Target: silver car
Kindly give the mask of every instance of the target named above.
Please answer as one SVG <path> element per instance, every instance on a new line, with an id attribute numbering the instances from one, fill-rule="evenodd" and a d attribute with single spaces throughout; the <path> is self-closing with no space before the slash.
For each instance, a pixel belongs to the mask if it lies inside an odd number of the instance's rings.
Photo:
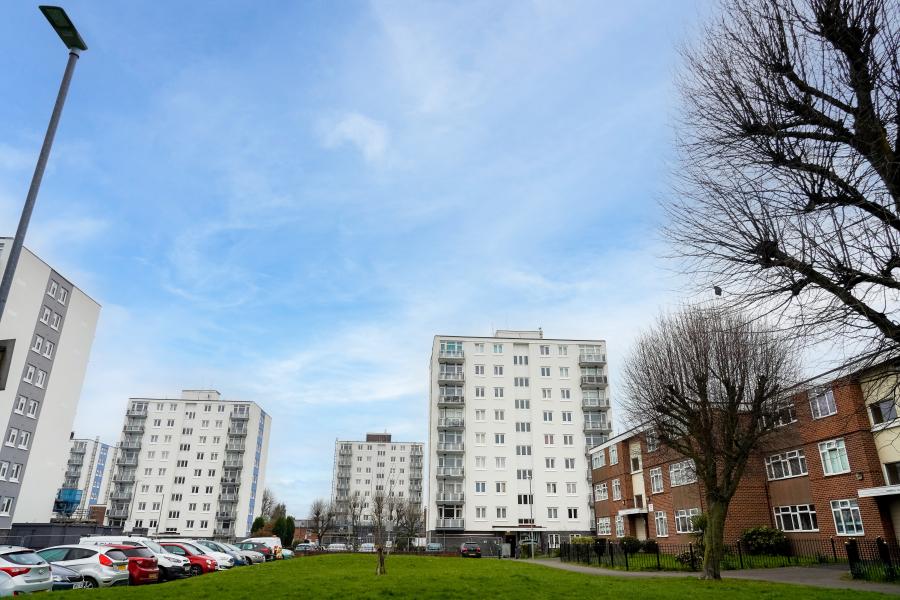
<path id="1" fill-rule="evenodd" d="M 259 564 L 266 562 L 265 556 L 259 552 L 251 550 L 244 550 L 234 545 L 220 542 L 220 544 L 243 556 L 248 565 Z"/>
<path id="2" fill-rule="evenodd" d="M 0 596 L 9 596 L 27 593 L 52 590 L 53 582 L 50 565 L 41 557 L 32 550 L 24 547 L 2 545 L 0 549 Z"/>
<path id="3" fill-rule="evenodd" d="M 75 544 L 46 548 L 36 553 L 48 562 L 60 565 L 79 572 L 84 576 L 86 588 L 125 585 L 129 584 L 128 558 L 122 551 L 114 548 L 84 544 Z"/>

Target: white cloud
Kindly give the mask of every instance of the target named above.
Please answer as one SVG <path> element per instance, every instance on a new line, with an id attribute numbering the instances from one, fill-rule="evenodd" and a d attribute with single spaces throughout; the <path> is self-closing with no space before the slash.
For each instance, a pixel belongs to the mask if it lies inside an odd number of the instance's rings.
<path id="1" fill-rule="evenodd" d="M 352 112 L 344 115 L 332 123 L 324 126 L 323 139 L 324 145 L 329 148 L 337 147 L 349 142 L 360 151 L 367 162 L 376 162 L 384 158 L 388 148 L 389 140 L 389 131 L 385 124 L 361 114 Z"/>

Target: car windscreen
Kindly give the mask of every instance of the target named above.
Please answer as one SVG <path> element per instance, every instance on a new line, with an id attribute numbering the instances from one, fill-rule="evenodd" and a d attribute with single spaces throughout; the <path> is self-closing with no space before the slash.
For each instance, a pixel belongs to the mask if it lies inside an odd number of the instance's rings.
<path id="1" fill-rule="evenodd" d="M 181 542 L 180 544 L 193 554 L 198 554 L 202 555 L 205 554 L 205 550 L 195 545 L 185 542 Z"/>
<path id="2" fill-rule="evenodd" d="M 126 556 L 131 557 L 135 557 L 152 558 L 154 555 L 152 551 L 148 548 L 140 547 L 134 547 L 130 548 L 121 550 Z"/>
<path id="3" fill-rule="evenodd" d="M 123 561 L 127 560 L 127 556 L 122 550 L 118 549 L 109 549 L 104 552 L 110 559 L 118 561 Z"/>
<path id="4" fill-rule="evenodd" d="M 154 541 L 146 540 L 148 541 L 143 542 L 146 546 L 155 553 L 160 554 L 169 553 L 168 551 Z"/>
<path id="5" fill-rule="evenodd" d="M 24 551 L 19 551 L 2 554 L 3 558 L 15 564 L 26 565 L 37 565 L 44 564 L 45 560 L 40 556 L 34 552 L 29 550 Z"/>

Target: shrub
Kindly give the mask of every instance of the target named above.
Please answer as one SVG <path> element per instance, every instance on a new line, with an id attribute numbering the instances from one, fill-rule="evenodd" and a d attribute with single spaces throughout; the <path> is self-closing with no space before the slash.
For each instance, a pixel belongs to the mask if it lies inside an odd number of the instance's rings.
<path id="1" fill-rule="evenodd" d="M 784 533 L 778 529 L 766 526 L 760 526 L 747 529 L 742 533 L 740 540 L 746 550 L 753 555 L 787 555 L 789 552 L 789 546 L 788 541 Z"/>
<path id="2" fill-rule="evenodd" d="M 691 519 L 693 530 L 692 536 L 693 536 L 696 549 L 700 556 L 704 555 L 705 550 L 704 535 L 707 524 L 707 517 L 705 513 L 701 513 L 692 517 Z"/>
<path id="3" fill-rule="evenodd" d="M 656 540 L 651 539 L 647 539 L 642 542 L 642 548 L 643 552 L 650 554 L 656 554 L 658 551 L 658 544 Z"/>
<path id="4" fill-rule="evenodd" d="M 634 537 L 629 536 L 625 536 L 619 540 L 620 546 L 625 553 L 630 554 L 634 554 L 640 551 L 642 546 L 641 541 Z"/>
<path id="5" fill-rule="evenodd" d="M 595 538 L 587 536 L 576 536 L 571 539 L 571 544 L 586 545 L 591 545 L 595 543 Z"/>

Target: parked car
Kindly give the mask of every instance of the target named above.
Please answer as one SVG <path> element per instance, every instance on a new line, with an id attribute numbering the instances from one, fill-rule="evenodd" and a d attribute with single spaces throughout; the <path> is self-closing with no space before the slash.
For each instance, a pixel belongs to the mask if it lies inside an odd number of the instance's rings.
<path id="1" fill-rule="evenodd" d="M 52 579 L 52 591 L 62 591 L 74 589 L 80 589 L 85 587 L 85 579 L 79 572 L 57 564 L 50 564 Z"/>
<path id="2" fill-rule="evenodd" d="M 129 585 L 138 585 L 156 583 L 159 581 L 160 571 L 156 557 L 151 550 L 143 546 L 115 545 L 111 544 L 108 546 L 121 550 L 128 559 Z"/>
<path id="3" fill-rule="evenodd" d="M 294 551 L 300 553 L 308 553 L 318 550 L 318 546 L 310 542 L 303 542 L 295 545 Z"/>
<path id="4" fill-rule="evenodd" d="M 294 553 L 293 551 L 286 548 L 282 548 L 282 558 L 285 559 L 290 559 L 294 557 Z"/>
<path id="5" fill-rule="evenodd" d="M 172 553 L 187 558 L 190 562 L 190 571 L 192 575 L 199 575 L 216 571 L 218 567 L 215 559 L 207 555 L 200 549 L 187 542 L 175 542 L 165 541 L 160 543 L 163 548 Z"/>
<path id="6" fill-rule="evenodd" d="M 192 539 L 168 539 L 165 541 L 178 541 L 190 543 L 195 546 L 204 554 L 210 556 L 215 559 L 219 570 L 225 570 L 235 566 L 235 555 L 215 542 L 210 540 Z M 241 556 L 240 560 L 243 560 Z"/>
<path id="7" fill-rule="evenodd" d="M 221 543 L 220 544 L 242 555 L 248 565 L 263 563 L 266 561 L 265 555 L 263 553 L 249 549 L 242 549 L 233 544 Z"/>
<path id="8" fill-rule="evenodd" d="M 173 554 L 165 550 L 157 543 L 149 538 L 137 536 L 87 536 L 80 539 L 79 544 L 105 545 L 110 544 L 120 544 L 146 547 L 154 553 L 159 567 L 161 580 L 169 580 L 191 576 L 190 561 L 186 557 Z"/>
<path id="9" fill-rule="evenodd" d="M 267 546 L 272 550 L 274 559 L 282 559 L 281 553 L 282 549 L 281 540 L 276 536 L 267 536 L 265 537 L 254 537 L 243 540 L 242 542 L 248 542 L 265 544 Z"/>
<path id="10" fill-rule="evenodd" d="M 332 543 L 327 546 L 326 550 L 329 552 L 344 552 L 348 551 L 347 545 L 343 543 Z"/>
<path id="11" fill-rule="evenodd" d="M 242 550 L 249 551 L 253 551 L 261 553 L 266 561 L 275 560 L 275 555 L 273 550 L 267 545 L 257 542 L 249 542 L 245 541 L 235 543 L 234 545 Z"/>
<path id="12" fill-rule="evenodd" d="M 443 546 L 439 543 L 433 542 L 427 544 L 425 550 L 426 553 L 438 553 L 443 552 Z"/>
<path id="13" fill-rule="evenodd" d="M 86 545 L 74 544 L 57 546 L 43 549 L 36 553 L 48 562 L 58 564 L 77 571 L 85 577 L 85 588 L 104 587 L 129 584 L 128 558 L 121 550 L 106 546 Z"/>
<path id="14" fill-rule="evenodd" d="M 481 558 L 481 549 L 479 544 L 472 542 L 466 542 L 461 545 L 460 550 L 460 555 L 463 557 L 470 557 Z"/>
<path id="15" fill-rule="evenodd" d="M 9 596 L 32 592 L 49 591 L 53 585 L 51 567 L 45 559 L 30 549 L 18 546 L 12 546 L 2 545 L 0 549 L 0 596 Z"/>
<path id="16" fill-rule="evenodd" d="M 366 553 L 373 553 L 376 551 L 374 543 L 363 543 L 358 548 L 357 552 Z"/>

